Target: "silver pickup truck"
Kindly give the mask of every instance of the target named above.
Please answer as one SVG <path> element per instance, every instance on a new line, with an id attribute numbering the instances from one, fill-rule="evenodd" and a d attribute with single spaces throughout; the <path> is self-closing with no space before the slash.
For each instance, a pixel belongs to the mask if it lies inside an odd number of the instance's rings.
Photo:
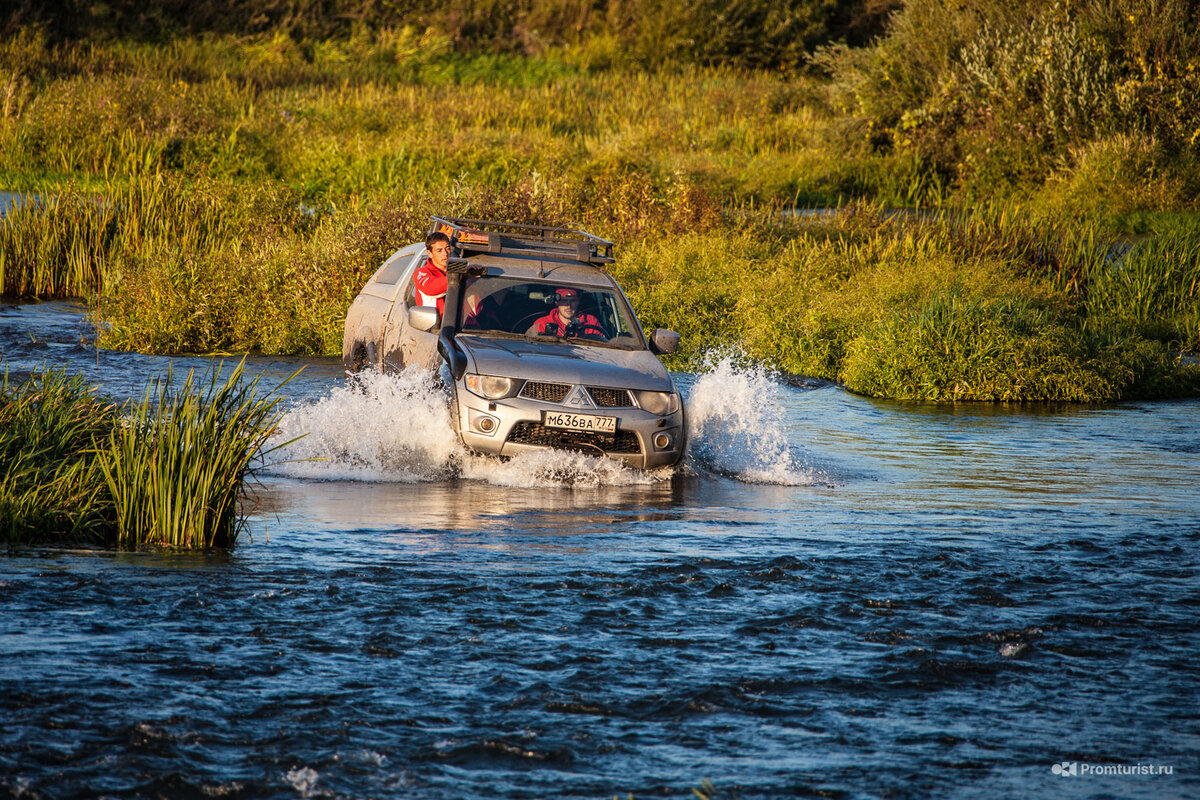
<path id="1" fill-rule="evenodd" d="M 684 455 L 686 431 L 682 399 L 656 354 L 674 353 L 680 340 L 675 332 L 657 328 L 646 338 L 622 290 L 605 268 L 613 262 L 612 243 L 578 230 L 452 218 L 433 218 L 434 229 L 448 235 L 455 255 L 448 265 L 444 316 L 435 307 L 417 305 L 414 275 L 428 257 L 423 243 L 411 244 L 390 256 L 365 286 L 347 312 L 342 360 L 350 373 L 369 368 L 395 372 L 413 365 L 436 370 L 444 360 L 451 379 L 451 413 L 460 441 L 475 451 L 503 456 L 547 448 L 581 451 L 614 457 L 640 469 L 673 465 Z"/>

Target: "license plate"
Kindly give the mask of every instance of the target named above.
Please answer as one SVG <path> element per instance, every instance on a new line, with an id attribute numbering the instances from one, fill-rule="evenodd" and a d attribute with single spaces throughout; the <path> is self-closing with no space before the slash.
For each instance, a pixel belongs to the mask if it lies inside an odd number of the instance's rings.
<path id="1" fill-rule="evenodd" d="M 543 425 L 548 427 L 576 431 L 583 431 L 609 433 L 615 433 L 617 417 L 586 415 L 564 412 L 559 412 L 543 411 Z"/>

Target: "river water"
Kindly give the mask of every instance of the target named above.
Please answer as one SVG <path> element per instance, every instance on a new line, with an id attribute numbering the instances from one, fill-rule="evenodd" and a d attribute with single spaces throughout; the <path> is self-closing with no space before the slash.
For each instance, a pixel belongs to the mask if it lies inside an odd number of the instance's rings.
<path id="1" fill-rule="evenodd" d="M 257 359 L 250 366 L 270 384 L 306 365 L 288 387 L 287 433 L 306 435 L 263 475 L 241 543 L 228 553 L 17 551 L 0 560 L 0 796 L 528 798 L 694 797 L 694 787 L 718 797 L 1199 797 L 1200 402 L 1137 402 L 1103 407 L 904 404 L 865 399 L 828 384 L 786 381 L 723 359 L 697 374 L 679 375 L 693 428 L 691 456 L 677 470 L 642 474 L 598 459 L 565 455 L 499 463 L 461 453 L 447 429 L 439 391 L 422 376 L 377 377 L 350 391 L 335 360 Z M 138 396 L 169 359 L 95 350 L 80 307 L 52 303 L 0 308 L 0 349 L 14 373 L 48 363 L 82 372 L 116 397 Z M 178 358 L 176 372 L 210 360 Z"/>

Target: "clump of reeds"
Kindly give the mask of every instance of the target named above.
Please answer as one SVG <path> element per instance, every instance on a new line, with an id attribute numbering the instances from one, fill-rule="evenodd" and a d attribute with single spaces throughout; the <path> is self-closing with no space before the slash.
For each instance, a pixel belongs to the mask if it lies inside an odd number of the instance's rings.
<path id="1" fill-rule="evenodd" d="M 162 175 L 106 182 L 89 192 L 73 186 L 49 195 L 32 198 L 0 220 L 0 295 L 49 298 L 102 294 L 115 289 L 125 263 L 152 259 L 164 252 L 205 253 L 243 226 L 233 187 L 223 187 L 202 180 L 187 184 L 176 178 Z M 275 208 L 258 210 L 265 216 L 275 212 Z M 249 193 L 260 198 L 264 190 Z"/>
<path id="2" fill-rule="evenodd" d="M 10 545 L 22 543 L 85 543 L 132 548 L 148 545 L 184 548 L 230 547 L 240 533 L 237 501 L 258 460 L 273 448 L 266 443 L 278 424 L 276 389 L 261 395 L 257 380 L 243 381 L 244 361 L 223 380 L 217 368 L 204 380 L 190 373 L 181 385 L 173 385 L 170 377 L 150 385 L 142 401 L 125 410 L 101 397 L 79 377 L 68 378 L 62 370 L 33 374 L 23 381 L 11 381 L 6 373 L 0 387 L 0 532 Z"/>
<path id="3" fill-rule="evenodd" d="M 91 451 L 95 441 L 108 435 L 117 420 L 117 406 L 96 397 L 93 389 L 78 377 L 67 377 L 62 370 L 35 373 L 23 381 L 12 381 L 6 369 L 0 388 L 0 533 L 10 543 L 62 540 L 103 542 L 105 530 L 110 527 L 111 505 Z"/>
<path id="4" fill-rule="evenodd" d="M 278 425 L 277 397 L 257 395 L 258 380 L 243 382 L 243 360 L 223 382 L 215 368 L 204 385 L 190 371 L 181 385 L 173 386 L 171 375 L 154 383 L 134 412 L 97 447 L 98 463 L 114 505 L 118 543 L 123 546 L 154 545 L 191 548 L 226 547 L 233 545 L 239 534 L 237 503 L 246 479 L 253 474 L 254 460 L 272 449 L 266 442 Z"/>

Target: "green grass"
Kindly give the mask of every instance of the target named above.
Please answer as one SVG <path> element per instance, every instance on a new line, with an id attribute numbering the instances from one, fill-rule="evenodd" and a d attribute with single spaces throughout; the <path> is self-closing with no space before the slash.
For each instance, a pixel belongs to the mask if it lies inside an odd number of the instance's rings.
<path id="1" fill-rule="evenodd" d="M 943 92 L 974 100 L 953 47 L 914 50 L 938 30 L 951 43 L 977 36 L 978 69 L 1007 70 L 996 30 L 980 33 L 977 19 L 917 1 L 875 47 L 824 55 L 833 77 L 685 65 L 651 72 L 586 63 L 565 48 L 536 58 L 456 51 L 432 32 L 365 30 L 343 40 L 300 41 L 284 36 L 177 38 L 161 44 L 58 43 L 24 30 L 1 43 L 0 173 L 48 195 L 0 224 L 0 295 L 89 297 L 96 309 L 103 346 L 157 352 L 339 353 L 343 315 L 358 289 L 388 253 L 421 237 L 431 213 L 582 226 L 619 244 L 618 274 L 646 325 L 677 328 L 685 337 L 676 365 L 695 364 L 711 346 L 729 345 L 786 370 L 838 380 L 860 393 L 931 399 L 1107 399 L 1197 392 L 1194 374 L 1176 356 L 1200 349 L 1195 212 L 1200 160 L 1178 126 L 1149 133 L 1135 111 L 1102 102 L 1107 128 L 1084 128 L 1064 116 L 1034 144 L 1019 137 L 1020 104 L 1003 107 L 1005 129 L 969 122 L 930 102 L 931 79 L 944 75 Z M 1046 46 L 1096 39 L 1100 10 L 1081 20 L 1051 20 Z M 1056 69 L 1129 71 L 1129 64 L 1069 63 L 1049 54 L 1035 77 L 1050 80 Z M 1055 113 L 1078 108 L 1082 82 L 1062 86 Z M 1026 9 L 1012 15 L 1014 42 L 1033 42 L 1041 28 L 1023 28 Z M 789 217 L 779 212 L 798 205 L 838 208 L 833 214 Z M 1129 232 L 1140 237 L 1129 254 L 1112 257 Z M 1117 58 L 1121 52 L 1092 49 L 1088 58 Z M 900 84 L 885 80 L 880 70 L 890 64 Z"/>
<path id="2" fill-rule="evenodd" d="M 111 507 L 103 491 L 103 482 L 91 451 L 94 441 L 104 437 L 119 423 L 117 406 L 95 397 L 94 390 L 77 377 L 68 378 L 62 370 L 35 374 L 22 381 L 13 380 L 6 370 L 0 386 L 0 533 L 8 543 L 68 540 L 100 543 L 110 518 Z"/>
<path id="3" fill-rule="evenodd" d="M 97 462 L 115 509 L 117 544 L 127 547 L 153 545 L 186 548 L 231 547 L 239 535 L 237 504 L 245 481 L 253 472 L 255 460 L 281 445 L 266 446 L 278 423 L 277 398 L 257 396 L 258 380 L 242 381 L 244 361 L 223 382 L 214 368 L 206 384 L 198 384 L 192 371 L 178 387 L 173 386 L 171 375 L 154 383 L 132 415 L 98 444 Z"/>
<path id="4" fill-rule="evenodd" d="M 276 445 L 267 443 L 278 422 L 277 398 L 257 392 L 257 381 L 243 380 L 244 361 L 222 380 L 217 366 L 205 381 L 190 373 L 180 386 L 173 386 L 170 377 L 149 387 L 142 401 L 124 409 L 100 397 L 78 377 L 68 377 L 60 370 L 33 374 L 23 381 L 11 380 L 7 371 L 0 386 L 0 533 L 10 545 L 83 543 L 128 548 L 155 546 L 182 548 L 232 547 L 239 535 L 238 500 L 259 459 Z"/>
<path id="5" fill-rule="evenodd" d="M 1200 392 L 1200 370 L 1181 364 L 1179 354 L 1195 318 L 1151 312 L 1155 327 L 1090 315 L 1094 286 L 1111 284 L 1110 272 L 1122 262 L 1106 260 L 1105 240 L 1087 226 L 1060 224 L 996 207 L 926 215 L 894 215 L 859 206 L 814 218 L 767 221 L 724 236 L 714 232 L 646 243 L 628 250 L 617 271 L 647 326 L 679 329 L 685 343 L 674 364 L 684 368 L 702 363 L 706 347 L 727 344 L 789 371 L 840 381 L 852 390 L 869 395 L 921 400 L 1063 400 L 1095 402 L 1134 397 L 1193 395 Z M 1183 294 L 1185 308 L 1192 273 L 1182 268 L 1184 278 L 1163 282 L 1165 295 L 1134 296 L 1122 284 L 1119 304 L 1145 312 L 1147 299 L 1163 305 Z"/>

